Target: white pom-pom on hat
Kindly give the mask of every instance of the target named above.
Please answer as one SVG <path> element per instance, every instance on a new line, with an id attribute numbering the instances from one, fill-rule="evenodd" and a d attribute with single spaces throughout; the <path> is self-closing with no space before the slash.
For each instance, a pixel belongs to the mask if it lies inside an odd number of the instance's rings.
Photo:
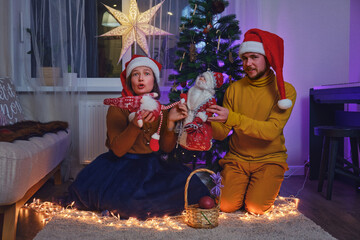
<path id="1" fill-rule="evenodd" d="M 289 99 L 283 99 L 279 100 L 277 104 L 280 109 L 285 109 L 283 110 L 290 108 L 292 105 L 292 101 Z"/>

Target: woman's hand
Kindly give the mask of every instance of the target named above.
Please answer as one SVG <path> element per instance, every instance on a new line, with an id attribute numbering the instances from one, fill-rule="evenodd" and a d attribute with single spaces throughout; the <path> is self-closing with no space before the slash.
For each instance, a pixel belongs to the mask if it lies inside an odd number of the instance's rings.
<path id="1" fill-rule="evenodd" d="M 229 110 L 226 108 L 222 107 L 218 105 L 213 105 L 206 109 L 207 112 L 213 113 L 213 115 L 216 115 L 208 118 L 208 121 L 213 122 L 218 122 L 225 123 L 227 120 L 229 114 Z"/>
<path id="2" fill-rule="evenodd" d="M 139 113 L 140 115 L 141 113 L 141 118 L 144 124 L 145 123 L 150 123 L 155 121 L 156 119 L 155 115 L 150 111 L 144 110 Z M 140 128 L 138 120 L 138 118 L 137 113 L 133 120 L 133 124 Z"/>
<path id="3" fill-rule="evenodd" d="M 170 109 L 168 116 L 168 120 L 167 125 L 169 130 L 172 130 L 175 126 L 175 122 L 176 122 L 185 118 L 188 116 L 188 111 L 187 107 L 185 103 L 181 103 L 176 106 Z"/>

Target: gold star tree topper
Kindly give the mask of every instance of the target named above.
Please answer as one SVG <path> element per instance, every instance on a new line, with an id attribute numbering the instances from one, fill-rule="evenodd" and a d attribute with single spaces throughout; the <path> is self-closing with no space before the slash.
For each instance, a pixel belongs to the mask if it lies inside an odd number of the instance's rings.
<path id="1" fill-rule="evenodd" d="M 123 13 L 104 4 L 104 5 L 113 16 L 121 25 L 112 30 L 104 34 L 100 35 L 101 37 L 106 36 L 122 36 L 122 47 L 118 63 L 126 52 L 131 46 L 133 43 L 137 43 L 141 47 L 145 53 L 149 56 L 148 43 L 147 45 L 146 36 L 151 35 L 172 35 L 172 34 L 155 27 L 149 24 L 150 20 L 161 6 L 164 1 L 163 1 L 145 12 L 141 13 L 140 14 L 136 0 L 130 0 L 130 7 L 128 15 Z"/>

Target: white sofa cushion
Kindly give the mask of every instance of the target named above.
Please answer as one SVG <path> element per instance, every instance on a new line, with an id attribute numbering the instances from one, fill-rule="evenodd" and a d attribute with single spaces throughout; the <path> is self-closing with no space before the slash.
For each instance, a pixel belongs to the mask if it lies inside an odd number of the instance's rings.
<path id="1" fill-rule="evenodd" d="M 22 198 L 28 190 L 30 188 L 45 176 L 59 164 L 63 160 L 66 155 L 70 145 L 70 132 L 69 131 L 60 131 L 56 133 L 47 133 L 41 137 L 33 137 L 28 140 L 17 140 L 12 143 L 6 142 L 0 142 L 0 205 L 6 205 L 14 203 Z"/>

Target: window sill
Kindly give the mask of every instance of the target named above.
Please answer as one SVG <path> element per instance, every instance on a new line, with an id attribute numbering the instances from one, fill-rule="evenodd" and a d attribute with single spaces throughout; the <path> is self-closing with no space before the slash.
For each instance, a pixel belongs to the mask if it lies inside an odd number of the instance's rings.
<path id="1" fill-rule="evenodd" d="M 119 78 L 76 78 L 76 81 L 74 85 L 66 86 L 61 85 L 63 79 L 59 79 L 60 85 L 52 86 L 40 86 L 36 87 L 26 86 L 20 86 L 16 87 L 17 92 L 21 93 L 32 92 L 71 92 L 117 92 L 117 93 L 122 91 L 122 85 Z"/>
<path id="2" fill-rule="evenodd" d="M 20 86 L 16 87 L 16 91 L 19 93 L 44 92 L 44 93 L 65 92 L 77 92 L 100 93 L 119 93 L 123 90 L 121 82 L 119 78 L 76 78 L 76 85 L 70 86 L 40 86 L 36 87 L 26 86 Z M 170 86 L 160 86 L 160 91 L 164 93 L 170 91 Z"/>

